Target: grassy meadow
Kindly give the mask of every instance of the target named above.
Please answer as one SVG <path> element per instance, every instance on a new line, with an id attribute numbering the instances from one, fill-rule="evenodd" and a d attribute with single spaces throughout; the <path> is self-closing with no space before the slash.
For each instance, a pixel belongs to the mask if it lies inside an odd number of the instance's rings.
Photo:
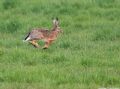
<path id="1" fill-rule="evenodd" d="M 113 88 L 120 88 L 120 0 L 0 0 L 0 89 L 97 89 L 105 87 L 106 89 Z M 23 43 L 22 41 L 28 32 L 34 28 L 42 28 L 40 27 L 51 29 L 52 27 L 52 17 L 58 17 L 60 21 L 60 26 L 63 30 L 65 32 L 61 34 L 58 38 L 46 51 L 41 48 L 37 49 L 28 43 Z M 40 40 L 39 44 L 44 47 L 44 42 Z"/>

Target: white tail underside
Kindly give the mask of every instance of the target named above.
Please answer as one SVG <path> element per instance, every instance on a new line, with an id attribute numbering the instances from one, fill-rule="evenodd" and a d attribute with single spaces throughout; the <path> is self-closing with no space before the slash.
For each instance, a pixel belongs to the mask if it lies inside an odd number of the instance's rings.
<path id="1" fill-rule="evenodd" d="M 29 37 L 24 41 L 28 41 L 32 38 Z"/>
<path id="2" fill-rule="evenodd" d="M 24 42 L 28 41 L 32 38 L 29 37 L 25 40 L 22 41 Z"/>

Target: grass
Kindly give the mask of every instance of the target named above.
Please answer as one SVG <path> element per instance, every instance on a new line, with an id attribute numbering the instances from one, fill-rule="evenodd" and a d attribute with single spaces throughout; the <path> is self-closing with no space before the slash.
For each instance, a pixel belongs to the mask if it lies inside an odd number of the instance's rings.
<path id="1" fill-rule="evenodd" d="M 102 87 L 111 88 L 120 88 L 120 54 L 120 29 L 120 10 L 119 12 L 120 4 L 120 0 L 24 0 L 26 1 L 18 0 L 1 0 L 0 3 L 0 89 L 97 89 Z M 58 38 L 47 50 L 37 49 L 31 46 L 30 44 L 21 42 L 29 31 L 33 28 L 38 27 L 44 27 L 50 29 L 52 25 L 52 17 L 59 17 L 60 21 L 60 25 L 64 32 Z M 43 42 L 38 42 L 42 47 L 44 44 Z"/>

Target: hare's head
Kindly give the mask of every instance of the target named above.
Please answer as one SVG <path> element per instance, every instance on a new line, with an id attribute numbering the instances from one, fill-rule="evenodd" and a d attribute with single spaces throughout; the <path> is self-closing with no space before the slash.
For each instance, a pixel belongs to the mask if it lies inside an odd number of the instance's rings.
<path id="1" fill-rule="evenodd" d="M 63 33 L 63 30 L 59 27 L 57 27 L 55 31 L 58 33 Z"/>
<path id="2" fill-rule="evenodd" d="M 54 18 L 53 21 L 53 25 L 57 27 L 59 26 L 59 23 L 58 18 Z"/>

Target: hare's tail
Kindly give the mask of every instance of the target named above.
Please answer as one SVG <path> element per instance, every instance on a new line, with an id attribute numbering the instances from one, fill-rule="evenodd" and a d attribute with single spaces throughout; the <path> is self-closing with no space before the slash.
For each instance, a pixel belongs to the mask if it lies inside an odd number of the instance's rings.
<path id="1" fill-rule="evenodd" d="M 32 38 L 28 37 L 30 36 L 30 32 L 29 32 L 23 41 L 24 42 L 28 41 Z"/>

